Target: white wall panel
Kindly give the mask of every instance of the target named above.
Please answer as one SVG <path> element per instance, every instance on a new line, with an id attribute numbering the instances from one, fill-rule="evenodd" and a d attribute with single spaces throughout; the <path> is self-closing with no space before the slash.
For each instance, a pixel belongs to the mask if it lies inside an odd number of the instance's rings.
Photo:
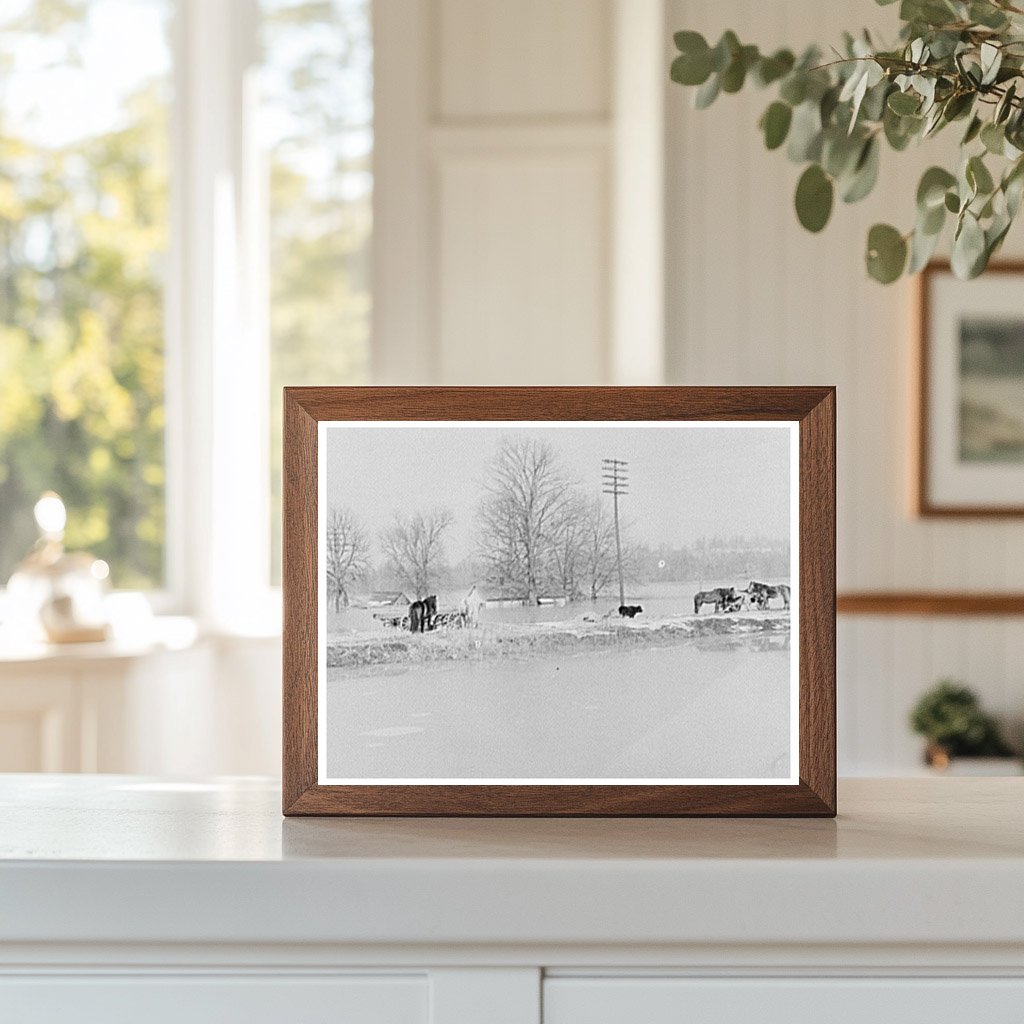
<path id="1" fill-rule="evenodd" d="M 780 152 L 766 153 L 755 125 L 771 94 L 749 88 L 737 96 L 723 96 L 707 111 L 692 110 L 692 91 L 667 85 L 666 254 L 667 358 L 670 382 L 694 384 L 835 384 L 838 388 L 838 552 L 840 590 L 1024 590 L 1024 522 L 927 522 L 910 516 L 913 284 L 907 280 L 885 289 L 867 279 L 861 259 L 869 225 L 884 219 L 908 228 L 918 176 L 928 164 L 945 160 L 956 133 L 902 154 L 883 153 L 882 185 L 869 199 L 852 207 L 839 203 L 825 232 L 815 237 L 799 228 L 791 203 L 799 169 Z M 926 620 L 866 618 L 841 620 L 839 653 L 840 763 L 845 772 L 896 773 L 914 769 L 920 745 L 906 728 L 906 713 L 922 690 L 944 674 L 965 679 L 1017 729 L 1024 714 L 1024 620 Z M 843 28 L 873 27 L 879 39 L 894 38 L 895 8 L 879 9 L 863 0 L 778 0 L 770 5 L 753 0 L 668 0 L 668 29 L 693 28 L 715 40 L 726 27 L 765 47 L 835 42 Z M 1007 255 L 1024 253 L 1024 240 L 1019 229 L 1007 240 Z"/>
<path id="2" fill-rule="evenodd" d="M 604 373 L 604 351 L 594 340 L 607 337 L 607 282 L 603 255 L 607 250 L 607 217 L 606 156 L 602 151 L 555 153 L 451 156 L 443 160 L 439 172 L 439 236 L 441 376 L 447 384 L 554 384 L 601 383 Z"/>
<path id="3" fill-rule="evenodd" d="M 438 115 L 441 120 L 546 117 L 606 117 L 609 109 L 610 89 L 611 14 L 608 0 L 441 0 L 437 3 Z"/>

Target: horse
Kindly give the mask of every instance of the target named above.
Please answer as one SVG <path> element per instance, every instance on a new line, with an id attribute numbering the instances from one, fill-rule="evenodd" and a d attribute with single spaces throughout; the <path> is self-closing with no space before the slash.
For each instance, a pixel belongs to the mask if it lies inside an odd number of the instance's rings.
<path id="1" fill-rule="evenodd" d="M 436 595 L 432 595 L 424 599 L 412 602 L 409 607 L 409 626 L 411 633 L 422 632 L 434 629 L 434 622 L 437 612 Z"/>
<path id="2" fill-rule="evenodd" d="M 701 607 L 705 604 L 714 604 L 714 613 L 720 613 L 726 607 L 736 600 L 735 588 L 716 588 L 711 590 L 699 592 L 694 596 L 694 614 L 699 614 Z"/>
<path id="3" fill-rule="evenodd" d="M 469 626 L 476 626 L 479 621 L 480 610 L 483 606 L 484 602 L 478 591 L 477 586 L 475 582 L 463 598 L 460 604 L 460 613 L 462 614 L 464 623 Z"/>
<path id="4" fill-rule="evenodd" d="M 790 608 L 790 586 L 783 584 L 771 585 L 751 580 L 745 592 L 751 596 L 751 600 L 761 610 L 768 610 L 770 598 L 781 598 L 785 609 Z"/>

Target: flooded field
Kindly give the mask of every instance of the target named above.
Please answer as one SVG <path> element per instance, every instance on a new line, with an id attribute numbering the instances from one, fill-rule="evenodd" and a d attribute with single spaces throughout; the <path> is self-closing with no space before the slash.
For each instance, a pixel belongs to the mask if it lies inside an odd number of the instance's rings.
<path id="1" fill-rule="evenodd" d="M 522 659 L 453 661 L 449 663 L 375 665 L 327 669 L 327 771 L 332 778 L 785 778 L 789 761 L 789 631 L 713 635 L 622 650 L 563 650 Z"/>
<path id="2" fill-rule="evenodd" d="M 606 593 L 595 601 L 584 600 L 562 605 L 547 604 L 533 607 L 484 607 L 479 614 L 482 624 L 527 624 L 565 621 L 585 617 L 616 616 L 619 598 Z M 693 595 L 698 591 L 719 586 L 746 587 L 749 579 L 735 579 L 694 581 L 690 583 L 648 583 L 635 590 L 627 590 L 626 603 L 642 605 L 644 611 L 637 621 L 693 613 Z M 339 612 L 330 609 L 327 614 L 328 634 L 387 630 L 380 617 L 403 614 L 407 608 L 403 605 L 398 607 L 376 608 L 369 609 L 355 606 Z M 455 591 L 439 591 L 438 596 L 438 610 L 457 610 L 466 588 Z M 771 603 L 777 608 L 781 606 L 777 600 Z M 703 614 L 710 614 L 710 609 L 706 608 Z M 783 579 L 771 582 L 789 582 Z"/>

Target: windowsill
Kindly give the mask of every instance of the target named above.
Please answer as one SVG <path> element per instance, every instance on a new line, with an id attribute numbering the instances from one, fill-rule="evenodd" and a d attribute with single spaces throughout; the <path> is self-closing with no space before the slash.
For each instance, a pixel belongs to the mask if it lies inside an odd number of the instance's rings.
<path id="1" fill-rule="evenodd" d="M 110 639 L 98 642 L 58 644 L 6 635 L 0 628 L 0 664 L 35 663 L 51 661 L 120 659 L 142 657 L 158 652 L 187 650 L 195 645 L 200 636 L 196 621 L 186 616 L 156 616 L 136 629 L 116 631 Z"/>

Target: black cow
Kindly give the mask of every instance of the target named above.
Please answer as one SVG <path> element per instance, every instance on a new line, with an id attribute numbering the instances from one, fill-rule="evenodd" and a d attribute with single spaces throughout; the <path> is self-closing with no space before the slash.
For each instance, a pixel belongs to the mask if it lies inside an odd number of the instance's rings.
<path id="1" fill-rule="evenodd" d="M 620 617 L 627 617 L 631 619 L 643 611 L 642 606 L 638 605 L 621 605 L 618 609 Z"/>

